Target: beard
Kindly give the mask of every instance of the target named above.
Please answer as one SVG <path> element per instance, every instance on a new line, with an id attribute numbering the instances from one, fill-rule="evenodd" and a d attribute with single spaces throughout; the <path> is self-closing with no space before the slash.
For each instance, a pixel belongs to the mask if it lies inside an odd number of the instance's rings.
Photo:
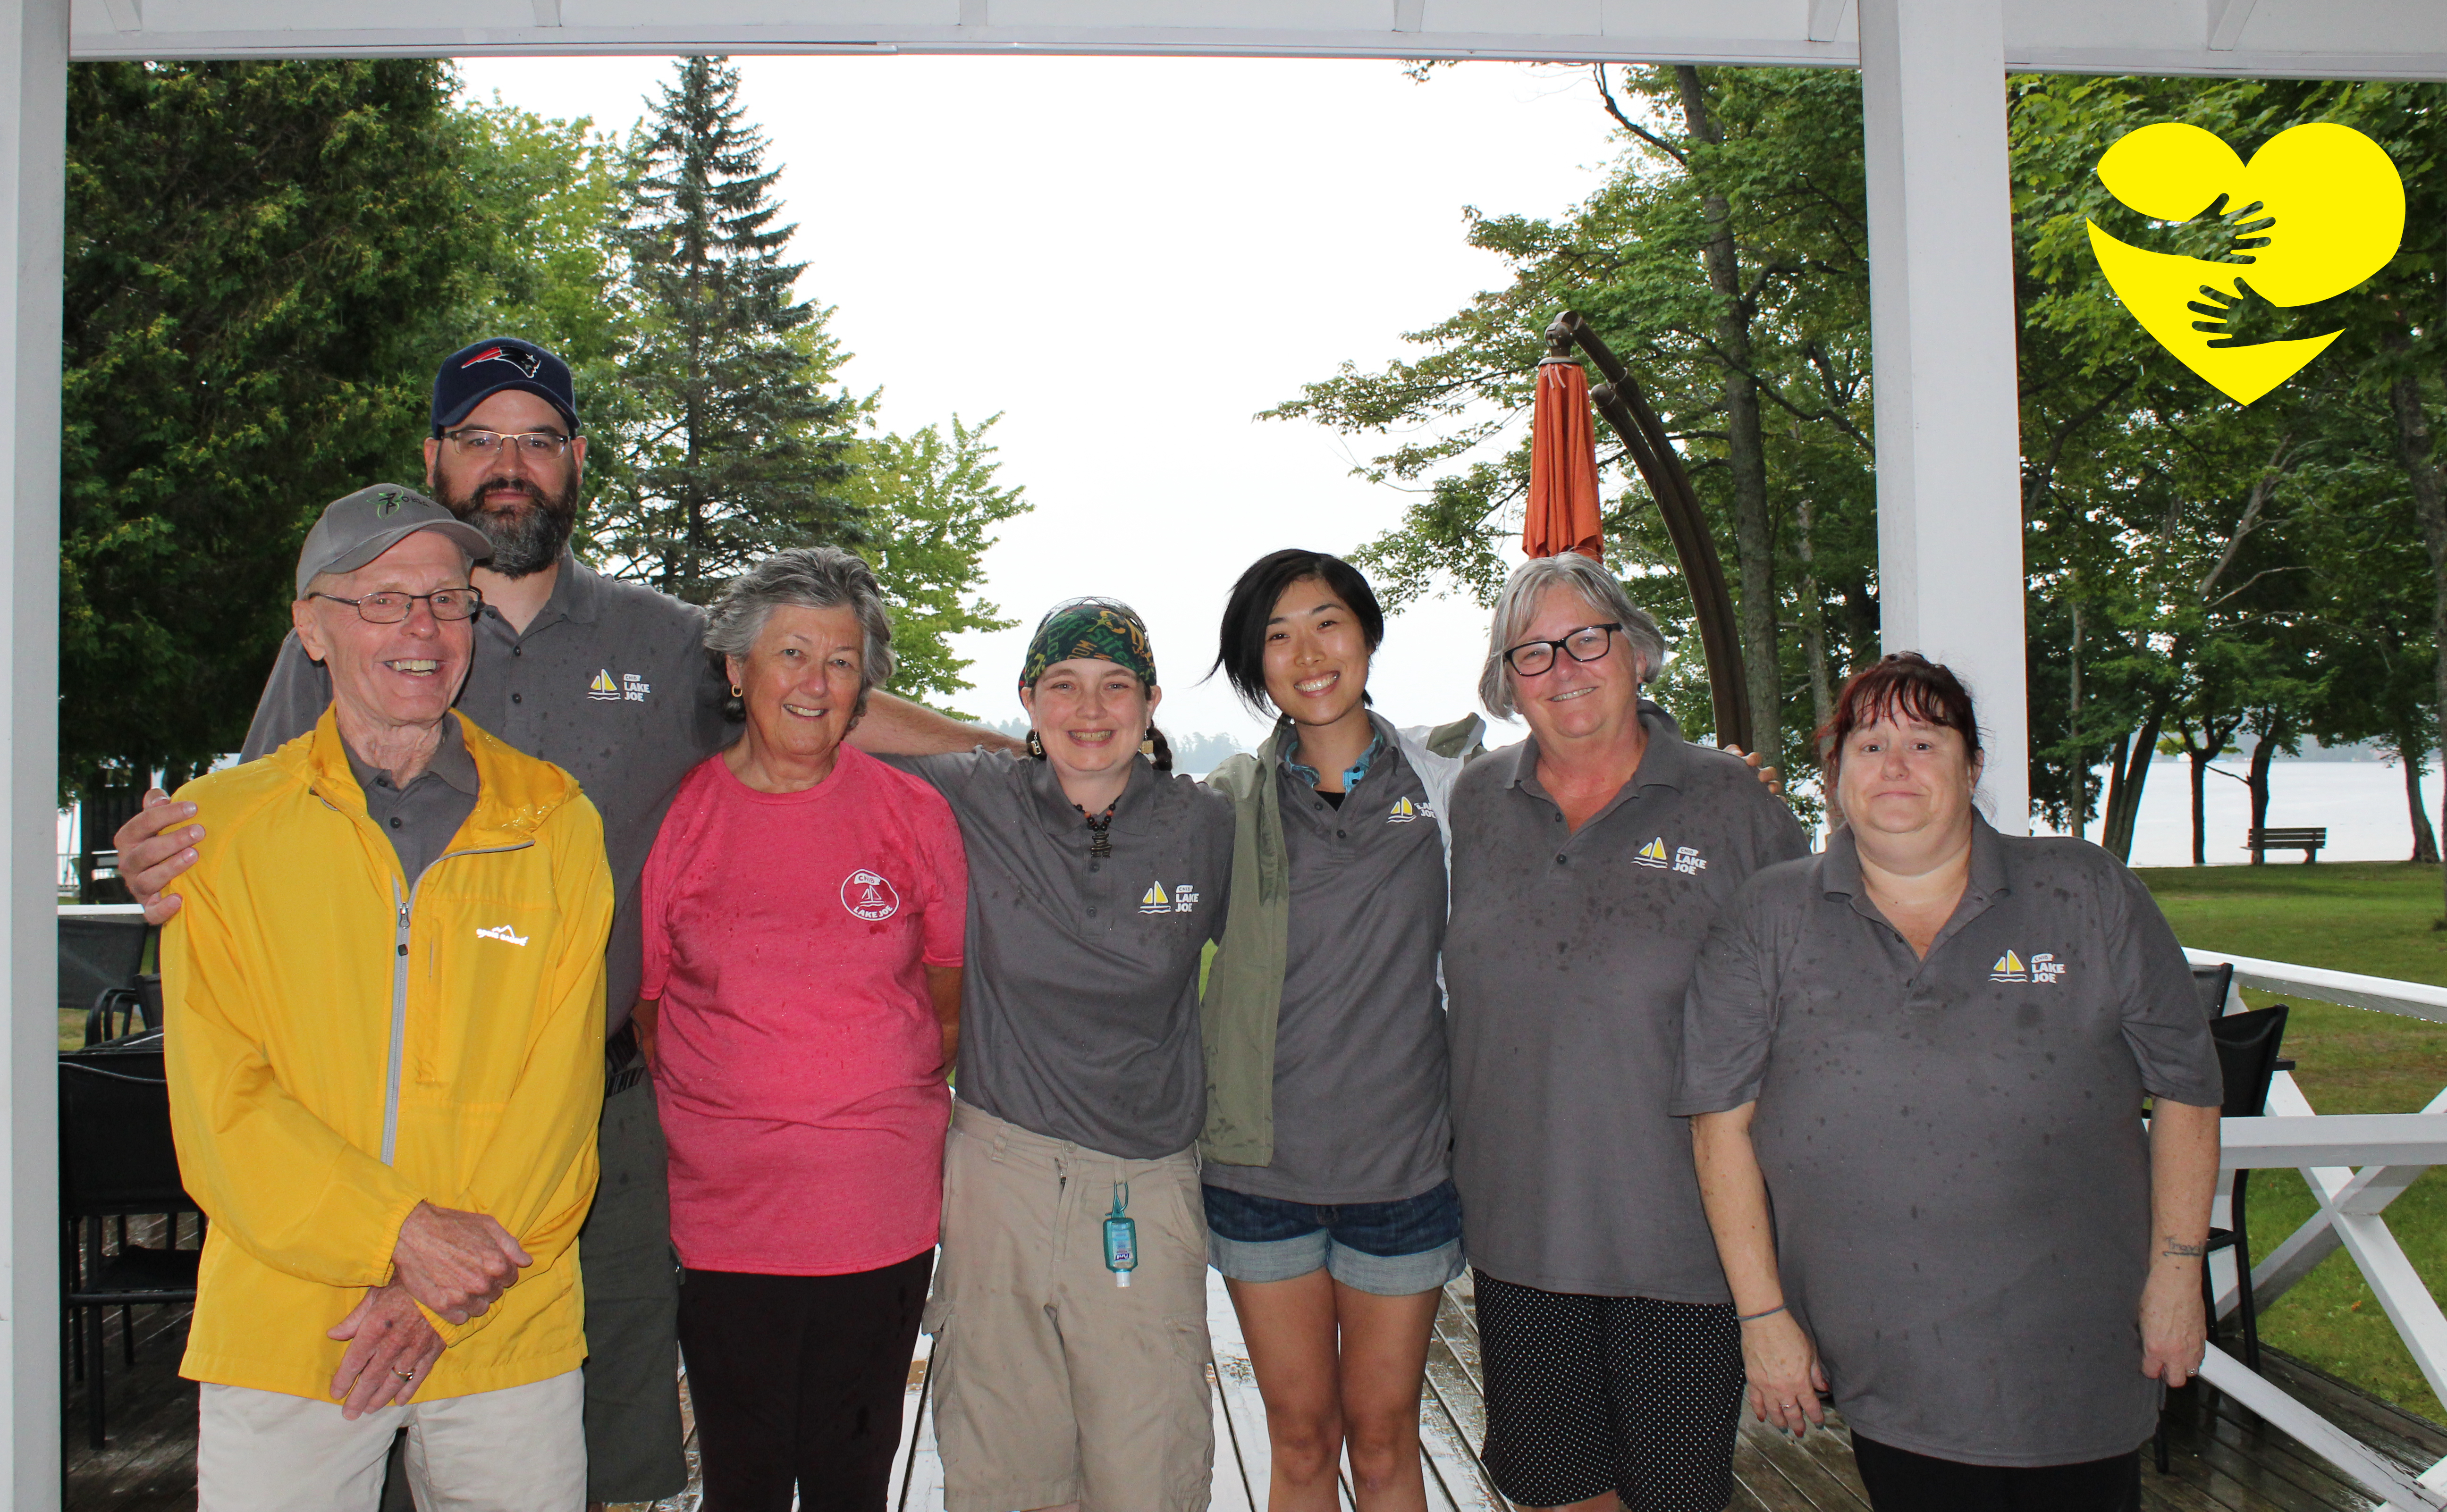
<path id="1" fill-rule="evenodd" d="M 452 514 L 485 536 L 494 550 L 486 569 L 515 580 L 555 565 L 574 533 L 579 483 L 574 469 L 563 488 L 549 494 L 523 476 L 497 473 L 482 478 L 462 495 L 442 494 L 438 499 Z M 486 501 L 485 494 L 507 488 L 523 497 L 509 501 Z"/>

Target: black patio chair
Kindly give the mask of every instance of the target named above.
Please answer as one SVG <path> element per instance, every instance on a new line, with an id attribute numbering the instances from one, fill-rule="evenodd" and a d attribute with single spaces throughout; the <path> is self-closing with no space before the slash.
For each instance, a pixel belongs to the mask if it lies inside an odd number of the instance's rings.
<path id="1" fill-rule="evenodd" d="M 89 1443 L 99 1450 L 106 1441 L 105 1332 L 101 1309 L 121 1308 L 126 1363 L 135 1361 L 134 1307 L 193 1304 L 203 1230 L 199 1208 L 182 1187 L 172 1136 L 163 1061 L 157 1041 L 151 1046 L 76 1052 L 60 1058 L 59 1098 L 64 1297 L 74 1371 L 88 1380 Z M 124 1219 L 134 1215 L 164 1215 L 169 1243 L 159 1248 L 128 1243 Z M 178 1214 L 198 1212 L 197 1250 L 180 1249 Z M 116 1254 L 107 1251 L 104 1219 L 122 1219 Z"/>
<path id="2" fill-rule="evenodd" d="M 2234 971 L 2233 965 L 2229 961 L 2208 965 L 2195 965 L 2191 968 L 2193 982 L 2206 1016 L 2213 1020 L 2226 1014 Z"/>
<path id="3" fill-rule="evenodd" d="M 2213 1018 L 2210 1026 L 2224 1080 L 2223 1118 L 2257 1117 L 2264 1115 L 2275 1073 L 2293 1065 L 2279 1055 L 2289 1007 L 2280 1004 L 2268 1008 Z M 2232 1249 L 2238 1276 L 2237 1314 L 2243 1332 L 2244 1364 L 2257 1374 L 2262 1365 L 2251 1277 L 2252 1261 L 2248 1228 L 2248 1196 L 2250 1169 L 2236 1169 L 2229 1189 L 2229 1227 L 2211 1227 L 2205 1247 L 2201 1283 L 2209 1341 L 2221 1342 L 2221 1332 L 2210 1275 L 2209 1257 L 2222 1250 Z M 2163 1473 L 2169 1463 L 2164 1411 L 2153 1445 L 2157 1466 Z"/>

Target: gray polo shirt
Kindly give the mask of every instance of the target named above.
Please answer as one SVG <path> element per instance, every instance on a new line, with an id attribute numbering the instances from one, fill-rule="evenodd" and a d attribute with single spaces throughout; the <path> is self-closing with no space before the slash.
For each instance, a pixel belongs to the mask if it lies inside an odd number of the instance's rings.
<path id="1" fill-rule="evenodd" d="M 1378 1202 L 1416 1196 L 1442 1183 L 1450 1171 L 1449 1060 L 1437 968 L 1447 904 L 1443 845 L 1430 795 L 1403 754 L 1394 727 L 1372 715 L 1380 743 L 1337 808 L 1295 769 L 1296 748 L 1278 759 L 1277 771 L 1291 891 L 1273 1085 L 1273 1161 L 1266 1167 L 1206 1162 L 1202 1180 L 1222 1188 L 1311 1204 Z"/>
<path id="2" fill-rule="evenodd" d="M 1155 1159 L 1190 1147 L 1204 1125 L 1205 1084 L 1197 1000 L 1204 946 L 1223 936 L 1234 824 L 1230 802 L 1186 776 L 1159 777 L 1146 762 L 1136 762 L 1110 825 L 1110 858 L 1091 857 L 1091 834 L 1046 762 L 980 751 L 886 760 L 935 784 L 958 816 L 968 855 L 970 891 L 956 1091 L 959 1099 L 1034 1132 L 1124 1159 Z"/>
<path id="3" fill-rule="evenodd" d="M 2202 1106 L 2224 1101 L 2216 1052 L 2176 938 L 2137 878 L 2101 849 L 2077 840 L 2006 838 L 1976 819 L 1969 887 L 1925 959 L 1917 957 L 1864 894 L 1852 835 L 1839 830 L 1823 855 L 1761 874 L 1727 910 L 1693 977 L 1676 1112 L 1708 1113 L 1756 1101 L 1752 1134 L 1773 1201 L 1786 1301 L 1815 1338 L 1847 1422 L 1878 1443 L 1955 1461 L 2005 1466 L 2078 1463 L 2126 1453 L 2153 1431 L 2161 1387 L 2143 1375 L 2135 1316 L 2153 1249 L 2143 1093 Z"/>
<path id="4" fill-rule="evenodd" d="M 517 749 L 558 765 L 575 777 L 602 816 L 607 855 L 616 891 L 616 914 L 607 953 L 607 1033 L 625 1024 L 640 980 L 636 880 L 679 781 L 702 759 L 734 742 L 741 728 L 722 715 L 728 689 L 718 663 L 702 648 L 704 611 L 635 583 L 605 577 L 564 553 L 552 596 L 522 634 L 488 606 L 476 622 L 471 667 L 456 706 L 481 728 Z M 243 747 L 244 758 L 254 760 L 311 729 L 330 701 L 329 672 L 307 656 L 294 633 L 284 641 Z"/>
<path id="5" fill-rule="evenodd" d="M 457 719 L 446 717 L 440 727 L 440 743 L 426 768 L 403 787 L 394 784 L 387 770 L 368 765 L 344 739 L 341 744 L 366 802 L 368 815 L 389 837 L 411 889 L 433 860 L 439 858 L 473 809 L 479 791 L 479 773 Z"/>
<path id="6" fill-rule="evenodd" d="M 1444 953 L 1451 1036 L 1455 1168 L 1471 1263 L 1499 1278 L 1547 1291 L 1707 1304 L 1731 1300 L 1698 1194 L 1687 1125 L 1668 1112 L 1691 964 L 1722 905 L 1755 871 L 1807 853 L 1807 837 L 1791 812 L 1738 758 L 1686 744 L 1669 714 L 1642 701 L 1648 746 L 1635 777 L 1576 834 L 1537 781 L 1535 739 L 1481 758 L 1459 776 L 1452 800 L 1452 906 Z"/>

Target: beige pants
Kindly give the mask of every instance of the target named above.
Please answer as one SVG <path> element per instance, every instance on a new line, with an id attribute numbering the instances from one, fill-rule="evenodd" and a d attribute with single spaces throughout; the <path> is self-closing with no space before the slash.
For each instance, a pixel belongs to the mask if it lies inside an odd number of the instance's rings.
<path id="1" fill-rule="evenodd" d="M 948 1512 L 1011 1512 L 1079 1501 L 1084 1512 L 1200 1512 L 1208 1505 L 1214 1449 L 1205 1319 L 1205 1228 L 1193 1151 L 1145 1162 L 1118 1159 L 1025 1130 L 964 1104 L 956 1104 L 946 1154 L 941 1255 L 923 1326 L 933 1335 L 932 1388 Z M 1141 1257 L 1128 1289 L 1104 1265 L 1103 1232 L 1117 1181 L 1127 1182 Z"/>
<path id="2" fill-rule="evenodd" d="M 198 1512 L 373 1512 L 381 1497 L 385 1461 L 397 1429 L 408 1429 L 405 1459 L 409 1486 L 420 1512 L 579 1512 L 586 1501 L 586 1457 L 581 1421 L 582 1371 L 576 1370 L 530 1385 L 377 1409 L 348 1422 L 336 1403 L 228 1385 L 205 1384 L 200 1387 Z"/>

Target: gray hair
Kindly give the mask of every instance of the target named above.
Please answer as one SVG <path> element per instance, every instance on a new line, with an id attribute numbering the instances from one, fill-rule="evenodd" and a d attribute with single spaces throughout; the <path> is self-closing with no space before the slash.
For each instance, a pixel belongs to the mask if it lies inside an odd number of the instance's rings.
<path id="1" fill-rule="evenodd" d="M 857 713 L 863 714 L 867 693 L 888 681 L 894 667 L 891 623 L 872 569 L 860 558 L 832 546 L 783 549 L 732 580 L 710 610 L 703 644 L 716 655 L 746 660 L 774 609 L 789 605 L 820 609 L 848 607 L 854 611 L 862 632 L 862 678 Z"/>
<path id="2" fill-rule="evenodd" d="M 1612 621 L 1622 625 L 1621 634 L 1641 659 L 1636 680 L 1642 687 L 1660 671 L 1665 655 L 1664 640 L 1653 616 L 1633 603 L 1617 577 L 1592 559 L 1574 552 L 1529 559 L 1515 570 L 1499 595 L 1491 619 L 1489 648 L 1478 685 L 1482 705 L 1498 718 L 1510 718 L 1515 711 L 1512 678 L 1503 652 L 1520 641 L 1546 594 L 1565 589 L 1588 602 L 1600 622 Z"/>

